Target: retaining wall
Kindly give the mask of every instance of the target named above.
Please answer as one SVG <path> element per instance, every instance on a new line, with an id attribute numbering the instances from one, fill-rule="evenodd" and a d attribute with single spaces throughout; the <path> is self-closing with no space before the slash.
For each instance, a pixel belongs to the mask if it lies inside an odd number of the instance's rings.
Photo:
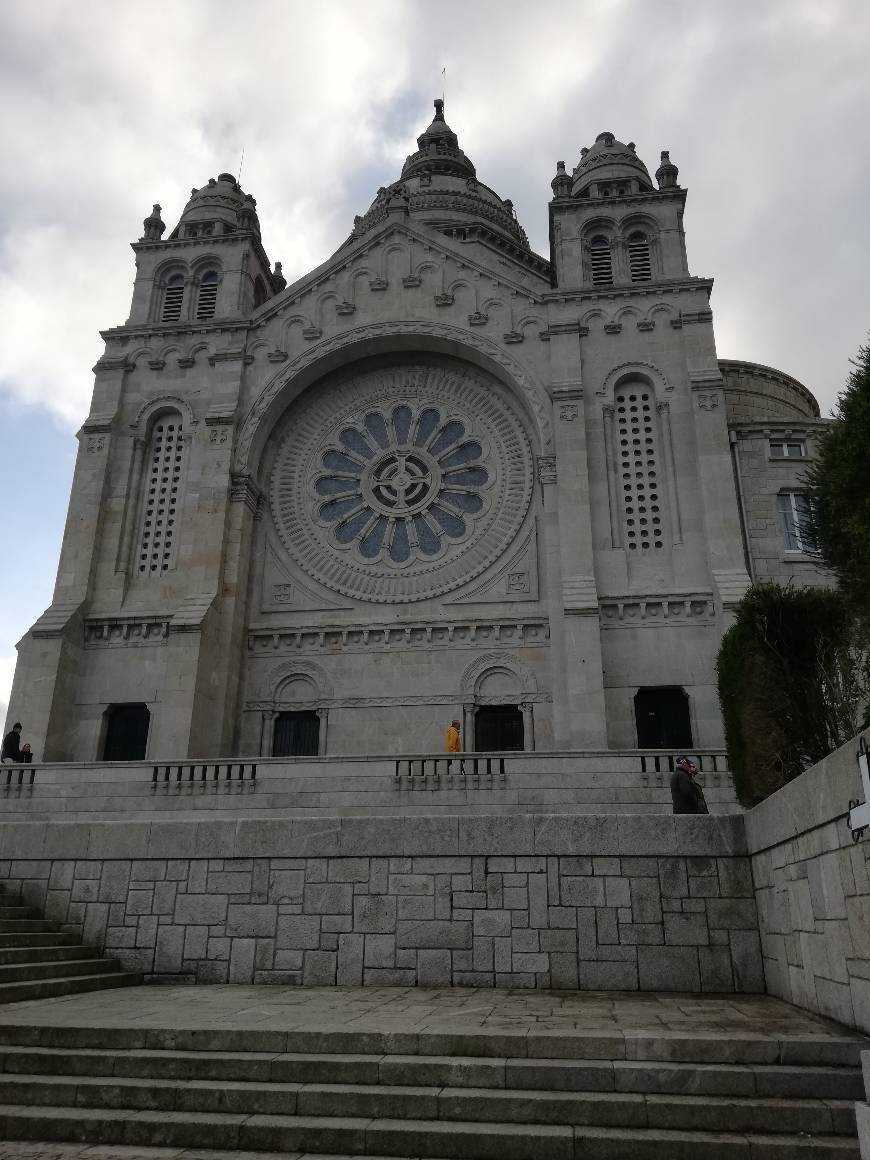
<path id="1" fill-rule="evenodd" d="M 751 855 L 768 992 L 870 1034 L 870 834 L 854 844 L 846 820 L 850 799 L 863 798 L 856 759 L 857 737 L 745 815 L 746 837 Z"/>
<path id="2" fill-rule="evenodd" d="M 764 987 L 753 887 L 741 816 L 537 816 L 366 817 L 20 824 L 0 825 L 0 879 L 22 884 L 25 898 L 129 966 L 163 978 L 205 982 L 534 987 L 703 991 L 761 991 Z"/>

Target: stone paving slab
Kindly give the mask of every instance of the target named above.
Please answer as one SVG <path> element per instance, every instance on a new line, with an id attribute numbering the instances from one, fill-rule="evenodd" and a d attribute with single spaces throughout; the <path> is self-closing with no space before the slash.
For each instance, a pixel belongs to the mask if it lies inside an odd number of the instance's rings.
<path id="1" fill-rule="evenodd" d="M 860 1039 L 857 1034 L 833 1022 L 769 996 L 622 992 L 569 992 L 452 988 L 448 989 L 261 986 L 150 986 L 0 1005 L 0 1027 L 102 1028 L 270 1032 L 306 1031 L 395 1034 L 443 1033 L 537 1039 L 542 1036 L 554 1042 L 561 1036 L 598 1038 L 635 1044 L 653 1036 L 800 1039 L 822 1037 Z"/>

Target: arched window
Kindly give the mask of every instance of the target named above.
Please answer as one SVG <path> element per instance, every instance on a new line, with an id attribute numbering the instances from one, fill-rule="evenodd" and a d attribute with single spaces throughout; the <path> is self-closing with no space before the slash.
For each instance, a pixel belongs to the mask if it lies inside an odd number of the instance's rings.
<path id="1" fill-rule="evenodd" d="M 145 466 L 142 518 L 136 567 L 137 575 L 150 577 L 163 575 L 174 565 L 177 545 L 177 527 L 181 505 L 184 450 L 181 415 L 177 412 L 168 412 L 161 416 L 154 425 Z"/>
<path id="2" fill-rule="evenodd" d="M 292 710 L 279 713 L 275 718 L 272 751 L 272 756 L 276 757 L 289 756 L 293 757 L 306 756 L 319 756 L 320 720 L 316 710 Z"/>
<path id="3" fill-rule="evenodd" d="M 515 704 L 483 705 L 475 711 L 475 752 L 520 751 L 524 750 L 524 723 L 521 709 Z"/>
<path id="4" fill-rule="evenodd" d="M 177 273 L 170 276 L 165 286 L 161 321 L 166 322 L 174 322 L 180 320 L 183 306 L 185 281 L 183 274 Z"/>
<path id="5" fill-rule="evenodd" d="M 218 283 L 219 279 L 216 271 L 207 271 L 200 279 L 197 299 L 196 320 L 205 320 L 214 317 L 216 309 Z"/>
<path id="6" fill-rule="evenodd" d="M 618 444 L 617 472 L 622 500 L 626 548 L 630 551 L 646 551 L 664 548 L 664 529 L 658 444 L 656 430 L 653 389 L 643 382 L 634 382 L 618 386 L 614 396 Z"/>
<path id="7" fill-rule="evenodd" d="M 637 231 L 628 236 L 628 256 L 631 282 L 642 282 L 651 280 L 652 275 L 649 239 L 645 233 Z"/>
<path id="8" fill-rule="evenodd" d="M 266 302 L 268 296 L 266 286 L 262 277 L 258 276 L 255 281 L 254 286 L 254 291 L 253 306 L 255 310 Z"/>
<path id="9" fill-rule="evenodd" d="M 593 285 L 611 285 L 613 281 L 613 276 L 611 246 L 608 238 L 599 235 L 593 238 L 590 243 L 590 256 L 592 279 Z"/>

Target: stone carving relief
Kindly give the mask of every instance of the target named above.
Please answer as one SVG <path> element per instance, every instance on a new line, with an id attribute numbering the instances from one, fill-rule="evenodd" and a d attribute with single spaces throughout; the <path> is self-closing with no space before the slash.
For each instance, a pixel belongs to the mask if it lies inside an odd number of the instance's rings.
<path id="1" fill-rule="evenodd" d="M 328 589 L 361 600 L 393 603 L 421 600 L 449 591 L 479 575 L 510 545 L 528 510 L 532 484 L 532 455 L 520 420 L 484 371 L 435 366 L 415 365 L 370 371 L 335 380 L 303 399 L 289 418 L 277 453 L 270 483 L 271 508 L 277 533 L 294 562 Z"/>

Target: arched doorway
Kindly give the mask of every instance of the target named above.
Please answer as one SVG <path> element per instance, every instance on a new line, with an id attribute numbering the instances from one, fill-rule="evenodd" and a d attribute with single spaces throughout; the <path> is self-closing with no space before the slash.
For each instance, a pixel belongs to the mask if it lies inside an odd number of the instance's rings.
<path id="1" fill-rule="evenodd" d="M 106 712 L 106 725 L 102 761 L 141 761 L 145 759 L 150 721 L 150 712 L 144 703 L 123 703 L 109 706 Z"/>
<path id="2" fill-rule="evenodd" d="M 502 751 L 523 751 L 525 742 L 523 715 L 518 705 L 513 704 L 479 706 L 475 714 L 475 732 L 474 745 L 475 751 L 483 752 Z"/>
<path id="3" fill-rule="evenodd" d="M 687 750 L 693 748 L 693 741 L 688 696 L 683 688 L 663 686 L 639 689 L 634 699 L 638 747 L 645 749 Z"/>
<path id="4" fill-rule="evenodd" d="M 278 713 L 275 719 L 272 750 L 272 757 L 284 757 L 318 756 L 319 752 L 320 719 L 316 710 L 291 710 Z"/>

